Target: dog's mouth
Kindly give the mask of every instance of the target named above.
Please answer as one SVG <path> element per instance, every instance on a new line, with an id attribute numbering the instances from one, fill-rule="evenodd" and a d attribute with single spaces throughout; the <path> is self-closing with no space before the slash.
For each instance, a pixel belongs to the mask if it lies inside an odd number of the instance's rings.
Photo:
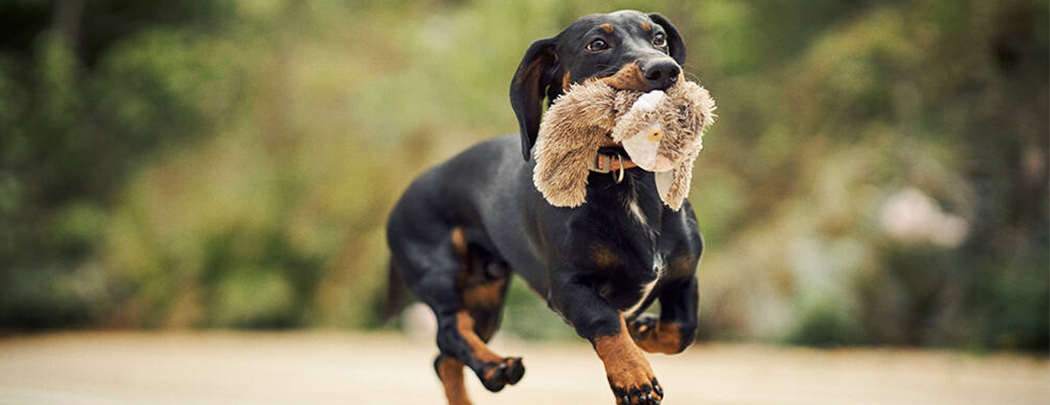
<path id="1" fill-rule="evenodd" d="M 617 90 L 626 90 L 645 91 L 649 90 L 649 86 L 640 67 L 635 63 L 631 62 L 625 64 L 616 72 L 611 75 L 596 79 L 602 82 Z"/>
<path id="2" fill-rule="evenodd" d="M 638 60 L 624 64 L 616 71 L 601 77 L 596 78 L 616 90 L 630 90 L 646 92 L 654 90 L 666 90 L 683 80 L 683 74 L 679 65 L 668 58 L 652 60 Z"/>

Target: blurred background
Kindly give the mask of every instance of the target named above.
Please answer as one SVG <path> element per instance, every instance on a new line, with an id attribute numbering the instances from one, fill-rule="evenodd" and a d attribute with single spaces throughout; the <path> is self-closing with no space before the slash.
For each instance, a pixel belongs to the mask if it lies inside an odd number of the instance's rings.
<path id="1" fill-rule="evenodd" d="M 701 339 L 827 346 L 914 346 L 986 351 L 1013 350 L 1045 352 L 1050 344 L 1050 220 L 1048 196 L 1049 9 L 1047 0 L 790 1 L 786 0 L 618 1 L 383 0 L 270 0 L 147 2 L 132 0 L 4 0 L 0 13 L 0 329 L 19 332 L 62 329 L 272 329 L 315 328 L 359 331 L 402 327 L 380 319 L 389 253 L 383 236 L 386 217 L 401 192 L 416 175 L 477 142 L 518 129 L 507 96 L 509 80 L 529 43 L 553 35 L 581 15 L 627 8 L 660 12 L 678 27 L 688 45 L 687 75 L 707 87 L 718 102 L 720 119 L 708 134 L 694 173 L 691 200 L 708 245 L 701 266 Z M 573 332 L 518 280 L 513 283 L 502 332 L 523 339 L 575 339 Z"/>

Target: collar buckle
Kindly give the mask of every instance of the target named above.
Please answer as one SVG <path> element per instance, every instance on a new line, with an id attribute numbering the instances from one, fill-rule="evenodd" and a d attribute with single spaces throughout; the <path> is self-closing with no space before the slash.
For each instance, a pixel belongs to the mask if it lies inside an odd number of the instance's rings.
<path id="1" fill-rule="evenodd" d="M 615 165 L 619 167 L 619 173 L 615 180 L 617 184 L 623 181 L 625 173 L 625 167 L 622 156 L 618 152 L 616 155 L 617 160 L 617 164 Z"/>
<path id="2" fill-rule="evenodd" d="M 614 155 L 598 152 L 593 165 L 590 170 L 599 173 L 612 173 L 617 183 L 621 182 L 624 178 L 626 169 L 638 166 L 628 159 L 626 159 L 617 151 Z"/>

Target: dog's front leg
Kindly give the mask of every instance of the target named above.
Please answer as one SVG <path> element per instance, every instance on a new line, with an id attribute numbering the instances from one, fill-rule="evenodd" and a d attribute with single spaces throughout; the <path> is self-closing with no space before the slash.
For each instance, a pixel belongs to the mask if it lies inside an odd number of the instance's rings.
<path id="1" fill-rule="evenodd" d="M 575 329 L 578 334 L 590 341 L 604 365 L 610 387 L 615 395 L 617 405 L 655 405 L 660 403 L 664 394 L 646 358 L 630 336 L 626 323 L 620 312 L 599 295 L 593 287 L 579 283 L 568 276 L 562 281 L 553 283 L 551 306 L 563 316 Z"/>
<path id="2" fill-rule="evenodd" d="M 672 283 L 665 287 L 660 296 L 661 312 L 659 318 L 651 314 L 642 314 L 630 322 L 628 328 L 632 337 L 643 350 L 653 353 L 676 354 L 686 349 L 693 341 L 697 327 L 698 305 L 698 279 L 694 276 L 687 279 Z"/>

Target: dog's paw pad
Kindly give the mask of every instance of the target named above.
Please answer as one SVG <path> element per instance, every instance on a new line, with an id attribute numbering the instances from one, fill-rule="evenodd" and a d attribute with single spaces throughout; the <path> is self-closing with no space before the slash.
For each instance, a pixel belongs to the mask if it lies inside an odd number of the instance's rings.
<path id="1" fill-rule="evenodd" d="M 522 359 L 518 356 L 513 358 L 504 358 L 502 361 L 494 363 L 488 363 L 481 374 L 481 381 L 485 388 L 492 392 L 497 392 L 501 390 L 508 384 L 513 385 L 520 381 L 524 374 L 525 370 Z"/>

